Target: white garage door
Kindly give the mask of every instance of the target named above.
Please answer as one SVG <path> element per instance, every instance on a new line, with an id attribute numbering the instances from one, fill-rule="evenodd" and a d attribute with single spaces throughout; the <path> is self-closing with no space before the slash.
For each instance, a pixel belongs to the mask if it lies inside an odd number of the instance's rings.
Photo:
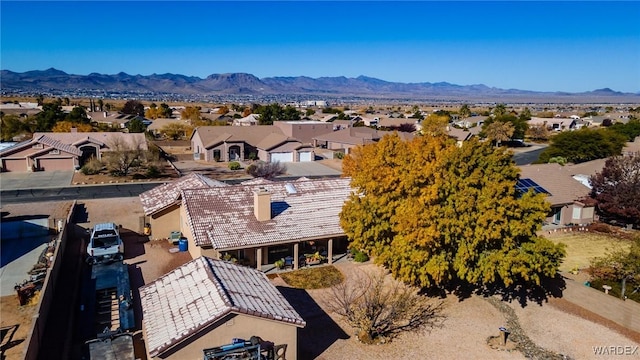
<path id="1" fill-rule="evenodd" d="M 293 162 L 293 153 L 291 152 L 285 152 L 283 153 L 271 153 L 271 162 L 277 162 L 275 161 L 284 162 Z"/>
<path id="2" fill-rule="evenodd" d="M 313 161 L 312 154 L 312 152 L 300 152 L 299 154 L 300 160 L 298 161 L 303 162 Z"/>

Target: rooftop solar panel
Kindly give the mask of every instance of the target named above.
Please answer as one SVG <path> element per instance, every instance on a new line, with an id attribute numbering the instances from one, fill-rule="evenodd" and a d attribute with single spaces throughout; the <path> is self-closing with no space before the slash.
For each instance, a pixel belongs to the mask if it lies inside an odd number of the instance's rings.
<path id="1" fill-rule="evenodd" d="M 528 178 L 523 178 L 525 179 L 518 179 L 518 181 L 516 185 L 516 190 L 521 193 L 523 194 L 530 190 L 531 189 L 536 193 L 542 193 L 552 195 L 548 191 L 541 186 L 536 183 L 532 180 Z"/>

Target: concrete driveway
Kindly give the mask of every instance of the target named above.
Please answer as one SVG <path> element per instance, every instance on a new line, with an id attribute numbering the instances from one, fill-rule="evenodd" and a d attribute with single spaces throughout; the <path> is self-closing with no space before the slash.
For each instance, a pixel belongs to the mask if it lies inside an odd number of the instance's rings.
<path id="1" fill-rule="evenodd" d="M 39 172 L 13 173 L 0 173 L 0 190 L 19 190 L 28 189 L 51 188 L 60 188 L 70 186 L 73 178 L 74 171 L 43 171 Z"/>

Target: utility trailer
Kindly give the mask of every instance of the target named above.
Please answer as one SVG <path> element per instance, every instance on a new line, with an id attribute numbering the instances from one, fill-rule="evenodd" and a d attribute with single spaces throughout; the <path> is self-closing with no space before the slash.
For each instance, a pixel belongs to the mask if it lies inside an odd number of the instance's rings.
<path id="1" fill-rule="evenodd" d="M 91 266 L 91 275 L 87 287 L 84 292 L 86 296 L 86 311 L 93 314 L 92 326 L 88 331 L 95 333 L 95 338 L 86 342 L 90 360 L 134 359 L 133 343 L 131 331 L 135 329 L 135 320 L 132 302 L 133 298 L 129 280 L 128 265 L 121 261 L 109 263 L 96 263 Z M 104 351 L 110 348 L 114 351 Z"/>
<path id="2" fill-rule="evenodd" d="M 286 344 L 280 345 L 276 345 L 272 342 L 263 340 L 257 336 L 253 336 L 248 340 L 233 338 L 232 343 L 203 350 L 203 360 L 285 360 Z"/>

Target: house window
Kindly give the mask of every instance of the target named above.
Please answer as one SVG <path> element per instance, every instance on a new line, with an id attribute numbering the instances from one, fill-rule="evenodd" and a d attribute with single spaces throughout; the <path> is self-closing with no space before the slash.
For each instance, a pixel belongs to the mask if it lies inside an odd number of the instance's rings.
<path id="1" fill-rule="evenodd" d="M 574 207 L 573 210 L 572 215 L 572 219 L 581 219 L 581 208 L 579 207 Z"/>
<path id="2" fill-rule="evenodd" d="M 213 152 L 213 157 L 215 161 L 221 161 L 221 151 L 218 149 L 214 149 Z"/>
<path id="3" fill-rule="evenodd" d="M 50 151 L 49 154 L 56 155 L 60 154 L 60 153 L 59 149 L 54 149 Z"/>

